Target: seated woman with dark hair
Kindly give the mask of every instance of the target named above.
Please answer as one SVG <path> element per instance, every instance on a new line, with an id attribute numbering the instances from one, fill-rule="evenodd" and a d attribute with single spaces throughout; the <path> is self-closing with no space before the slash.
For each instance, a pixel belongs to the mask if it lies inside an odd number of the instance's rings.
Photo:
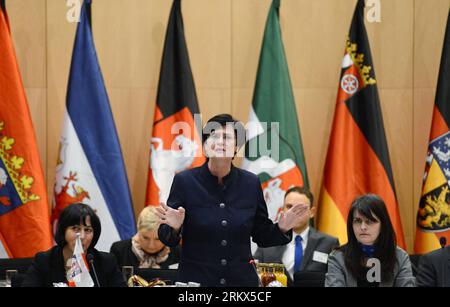
<path id="1" fill-rule="evenodd" d="M 85 255 L 92 259 L 91 263 L 95 266 L 95 274 L 91 264 L 89 267 L 90 274 L 95 286 L 107 287 L 108 286 L 117 287 L 126 286 L 114 256 L 103 252 L 98 251 L 94 248 L 101 234 L 101 224 L 99 219 L 91 207 L 85 204 L 77 203 L 66 207 L 62 212 L 59 218 L 55 239 L 57 245 L 45 252 L 37 253 L 32 264 L 29 269 L 21 287 L 50 287 L 68 283 L 67 276 L 70 270 L 72 254 L 73 255 L 78 233 L 79 234 Z"/>
<path id="2" fill-rule="evenodd" d="M 119 266 L 132 266 L 136 268 L 171 269 L 177 269 L 180 256 L 179 246 L 170 248 L 162 243 L 158 237 L 158 229 L 160 225 L 159 218 L 155 213 L 157 209 L 153 206 L 148 206 L 143 209 L 140 214 L 138 219 L 137 226 L 138 231 L 133 238 L 116 242 L 111 247 L 110 252 L 116 256 Z"/>
<path id="3" fill-rule="evenodd" d="M 428 253 L 421 256 L 420 260 L 418 273 L 417 278 L 417 287 L 450 287 L 450 246 L 444 247 L 446 240 L 444 240 L 443 247 Z"/>
<path id="4" fill-rule="evenodd" d="M 371 193 L 357 198 L 353 201 L 347 220 L 347 230 L 348 242 L 330 255 L 328 262 L 328 270 L 326 276 L 325 286 L 331 287 L 415 287 L 415 279 L 412 273 L 411 263 L 408 254 L 396 245 L 395 233 L 385 205 L 381 198 Z"/>

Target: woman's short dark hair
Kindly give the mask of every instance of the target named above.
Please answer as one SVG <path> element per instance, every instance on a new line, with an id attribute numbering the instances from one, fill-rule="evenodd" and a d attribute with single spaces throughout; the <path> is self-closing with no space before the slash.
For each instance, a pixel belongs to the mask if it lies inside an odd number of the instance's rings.
<path id="1" fill-rule="evenodd" d="M 375 249 L 375 253 L 373 257 L 378 259 L 381 264 L 381 276 L 383 281 L 387 281 L 393 279 L 393 271 L 396 264 L 396 247 L 397 245 L 395 232 L 390 219 L 385 203 L 379 196 L 372 194 L 367 194 L 358 197 L 353 201 L 347 219 L 347 228 L 348 242 L 343 248 L 346 266 L 353 275 L 360 278 L 365 278 L 365 271 L 362 265 L 366 256 L 362 253 L 361 245 L 357 240 L 356 236 L 353 229 L 353 221 L 355 213 L 357 212 L 372 222 L 380 221 L 380 233 L 374 245 Z"/>
<path id="2" fill-rule="evenodd" d="M 209 119 L 205 126 L 202 130 L 202 143 L 203 145 L 215 129 L 219 127 L 226 127 L 227 123 L 233 125 L 235 136 L 236 145 L 238 149 L 245 144 L 246 140 L 246 131 L 244 125 L 238 120 L 234 118 L 229 114 L 219 114 Z"/>
<path id="3" fill-rule="evenodd" d="M 300 186 L 294 186 L 287 190 L 285 193 L 284 199 L 286 199 L 286 198 L 288 194 L 296 192 L 296 193 L 304 195 L 309 199 L 310 203 L 310 208 L 314 207 L 313 206 L 314 201 L 314 197 L 312 193 L 308 187 Z"/>
<path id="4" fill-rule="evenodd" d="M 86 226 L 86 220 L 88 216 L 90 217 L 91 225 L 93 229 L 93 239 L 89 248 L 93 248 L 97 243 L 101 233 L 101 224 L 99 218 L 91 207 L 85 204 L 81 203 L 74 203 L 65 208 L 61 213 L 58 220 L 58 224 L 55 236 L 55 240 L 58 246 L 63 247 L 67 244 L 65 237 L 65 233 L 68 228 L 75 225 L 82 225 Z"/>

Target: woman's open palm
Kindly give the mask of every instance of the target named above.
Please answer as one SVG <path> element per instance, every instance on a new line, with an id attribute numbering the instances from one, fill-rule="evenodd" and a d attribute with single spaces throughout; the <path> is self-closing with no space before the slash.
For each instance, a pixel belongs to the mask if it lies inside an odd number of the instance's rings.
<path id="1" fill-rule="evenodd" d="M 159 207 L 156 208 L 157 212 L 156 213 L 157 215 L 160 219 L 160 223 L 162 224 L 166 224 L 174 229 L 178 231 L 181 227 L 184 221 L 185 215 L 185 209 L 182 207 L 178 207 L 178 209 L 174 209 L 170 207 L 163 203 L 161 203 Z"/>

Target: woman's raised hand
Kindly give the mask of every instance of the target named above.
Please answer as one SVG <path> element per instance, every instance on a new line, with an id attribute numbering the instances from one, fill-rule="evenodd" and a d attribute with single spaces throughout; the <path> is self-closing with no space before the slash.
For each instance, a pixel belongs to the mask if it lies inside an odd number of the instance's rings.
<path id="1" fill-rule="evenodd" d="M 297 224 L 299 219 L 302 219 L 307 213 L 308 215 L 307 205 L 295 205 L 285 212 L 282 212 L 278 224 L 279 227 L 282 232 L 285 233 L 291 229 Z"/>

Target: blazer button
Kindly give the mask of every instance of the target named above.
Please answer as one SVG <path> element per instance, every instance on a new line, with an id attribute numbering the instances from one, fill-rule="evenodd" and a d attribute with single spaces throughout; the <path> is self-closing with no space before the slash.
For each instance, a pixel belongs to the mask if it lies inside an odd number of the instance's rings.
<path id="1" fill-rule="evenodd" d="M 226 259 L 222 259 L 221 261 L 221 265 L 224 266 L 228 265 L 227 264 L 227 260 Z"/>
<path id="2" fill-rule="evenodd" d="M 221 280 L 220 278 L 220 283 L 221 285 L 225 285 L 226 283 L 226 281 L 223 277 Z"/>
<path id="3" fill-rule="evenodd" d="M 221 209 L 225 208 L 225 204 L 224 203 L 220 203 L 220 205 L 219 205 Z"/>
<path id="4" fill-rule="evenodd" d="M 222 240 L 221 243 L 222 246 L 226 246 L 227 245 L 227 241 L 226 240 Z"/>
<path id="5" fill-rule="evenodd" d="M 227 221 L 226 220 L 222 220 L 221 225 L 222 223 L 222 226 L 226 227 L 227 225 Z"/>

